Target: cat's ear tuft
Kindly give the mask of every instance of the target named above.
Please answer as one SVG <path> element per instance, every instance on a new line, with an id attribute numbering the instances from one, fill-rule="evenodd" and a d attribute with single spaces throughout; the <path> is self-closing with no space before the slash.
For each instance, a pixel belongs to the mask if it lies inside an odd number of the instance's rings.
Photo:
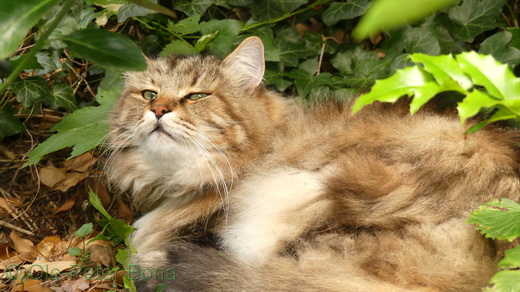
<path id="1" fill-rule="evenodd" d="M 255 89 L 261 82 L 265 71 L 264 56 L 264 49 L 262 41 L 257 37 L 248 37 L 223 61 L 229 71 L 246 90 Z"/>

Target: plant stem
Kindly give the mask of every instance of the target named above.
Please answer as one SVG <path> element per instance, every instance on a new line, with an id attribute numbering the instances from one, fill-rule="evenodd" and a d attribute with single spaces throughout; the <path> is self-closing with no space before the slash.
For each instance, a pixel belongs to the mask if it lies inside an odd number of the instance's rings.
<path id="1" fill-rule="evenodd" d="M 333 0 L 320 0 L 318 1 L 317 1 L 311 5 L 304 8 L 300 10 L 285 14 L 285 15 L 275 18 L 264 21 L 263 22 L 255 23 L 242 27 L 241 31 L 245 31 L 261 26 L 269 24 L 272 24 L 281 21 L 285 19 L 301 13 L 313 8 L 317 6 L 326 4 L 332 1 Z"/>
<path id="2" fill-rule="evenodd" d="M 71 6 L 75 0 L 66 0 L 52 22 L 49 25 L 46 29 L 47 29 L 41 36 L 28 53 L 23 56 L 19 64 L 13 70 L 10 74 L 2 84 L 0 84 L 0 94 L 2 94 L 7 88 L 19 75 L 23 70 L 29 61 L 44 45 L 46 41 L 51 34 L 56 28 Z M 4 98 L 1 99 L 0 104 L 4 103 Z"/>

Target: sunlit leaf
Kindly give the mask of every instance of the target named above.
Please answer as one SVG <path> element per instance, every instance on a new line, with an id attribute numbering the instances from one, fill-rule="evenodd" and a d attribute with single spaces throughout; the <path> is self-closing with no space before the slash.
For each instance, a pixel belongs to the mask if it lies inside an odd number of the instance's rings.
<path id="1" fill-rule="evenodd" d="M 472 213 L 471 217 L 468 222 L 476 225 L 476 229 L 489 238 L 511 241 L 520 236 L 520 204 L 514 201 L 505 198 L 501 200 L 496 199 L 483 205 Z"/>

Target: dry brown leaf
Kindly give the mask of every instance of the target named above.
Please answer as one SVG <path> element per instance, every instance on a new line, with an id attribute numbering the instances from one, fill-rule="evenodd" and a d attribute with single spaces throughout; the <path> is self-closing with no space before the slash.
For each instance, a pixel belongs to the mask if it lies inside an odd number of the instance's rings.
<path id="1" fill-rule="evenodd" d="M 60 288 L 62 289 L 59 291 L 68 292 L 74 292 L 83 291 L 89 289 L 89 283 L 85 278 L 81 277 L 79 279 L 75 280 L 68 280 L 64 281 Z"/>
<path id="2" fill-rule="evenodd" d="M 34 245 L 30 240 L 22 238 L 17 232 L 13 230 L 10 235 L 10 237 L 13 242 L 14 249 L 19 253 L 30 252 L 34 251 Z"/>
<path id="3" fill-rule="evenodd" d="M 37 251 L 39 255 L 45 258 L 49 258 L 51 255 L 54 248 L 57 244 L 61 242 L 61 241 L 60 237 L 56 236 L 47 236 L 49 237 L 45 237 L 42 241 L 37 244 L 35 248 Z"/>
<path id="4" fill-rule="evenodd" d="M 28 278 L 23 280 L 19 279 L 15 280 L 13 284 L 13 289 L 12 287 L 11 292 L 52 292 L 53 290 L 47 287 L 42 286 L 39 280 Z"/>
<path id="5" fill-rule="evenodd" d="M 81 173 L 85 172 L 89 172 L 90 167 L 96 163 L 97 159 L 89 152 L 87 152 L 70 160 L 63 162 L 64 167 L 65 166 L 66 170 L 79 172 Z"/>
<path id="6" fill-rule="evenodd" d="M 117 216 L 118 218 L 122 218 L 127 224 L 130 224 L 132 222 L 133 218 L 133 213 L 130 209 L 125 203 L 122 199 L 118 198 L 118 203 Z"/>
<path id="7" fill-rule="evenodd" d="M 2 261 L 8 259 L 8 258 L 16 255 L 16 254 L 12 248 L 7 244 L 0 244 L 0 260 Z"/>
<path id="8" fill-rule="evenodd" d="M 76 185 L 83 180 L 88 177 L 89 173 L 85 172 L 86 173 L 67 173 L 66 175 L 66 179 L 57 183 L 53 188 L 53 189 L 62 191 L 64 192 Z"/>
<path id="9" fill-rule="evenodd" d="M 66 170 L 63 168 L 57 168 L 53 166 L 50 166 L 46 167 L 40 168 L 39 172 L 39 176 L 42 184 L 43 184 L 48 187 L 52 188 L 60 182 L 66 179 Z"/>
<path id="10" fill-rule="evenodd" d="M 6 269 L 8 266 L 13 265 L 17 265 L 28 262 L 32 262 L 34 260 L 34 256 L 31 251 L 27 253 L 24 253 L 12 256 L 2 261 L 0 261 L 0 269 Z"/>
<path id="11" fill-rule="evenodd" d="M 0 208 L 5 209 L 5 210 L 7 213 L 7 214 L 15 216 L 15 214 L 13 214 L 13 211 L 6 200 L 4 198 L 0 197 Z"/>
<path id="12" fill-rule="evenodd" d="M 30 264 L 23 265 L 22 267 L 27 270 L 29 270 L 32 272 L 36 272 L 41 271 L 54 275 L 58 274 L 63 271 L 71 268 L 77 265 L 76 261 L 55 261 L 51 262 L 39 260 L 37 260 Z"/>
<path id="13" fill-rule="evenodd" d="M 102 204 L 105 208 L 109 207 L 111 203 L 111 197 L 103 180 L 90 178 L 88 180 L 87 178 L 87 183 L 90 189 L 92 189 L 98 196 L 99 197 Z"/>
<path id="14" fill-rule="evenodd" d="M 114 256 L 111 243 L 106 241 L 97 240 L 87 244 L 86 249 L 91 251 L 90 254 L 90 260 L 94 262 L 98 263 L 110 268 L 115 265 L 114 260 Z"/>
<path id="15" fill-rule="evenodd" d="M 70 210 L 74 205 L 76 200 L 77 196 L 73 196 L 67 200 L 55 211 L 54 212 L 50 217 L 54 216 L 58 213 Z"/>

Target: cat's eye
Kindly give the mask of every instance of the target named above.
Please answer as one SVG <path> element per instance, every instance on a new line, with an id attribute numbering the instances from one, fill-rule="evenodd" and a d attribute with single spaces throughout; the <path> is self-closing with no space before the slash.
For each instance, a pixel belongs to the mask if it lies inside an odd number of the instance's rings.
<path id="1" fill-rule="evenodd" d="M 142 97 L 147 100 L 151 100 L 151 101 L 155 100 L 157 96 L 157 92 L 156 92 L 149 90 L 145 90 L 141 92 Z"/>
<path id="2" fill-rule="evenodd" d="M 191 93 L 193 94 L 189 94 L 184 98 L 194 101 L 199 100 L 204 98 L 210 95 L 206 93 Z"/>

